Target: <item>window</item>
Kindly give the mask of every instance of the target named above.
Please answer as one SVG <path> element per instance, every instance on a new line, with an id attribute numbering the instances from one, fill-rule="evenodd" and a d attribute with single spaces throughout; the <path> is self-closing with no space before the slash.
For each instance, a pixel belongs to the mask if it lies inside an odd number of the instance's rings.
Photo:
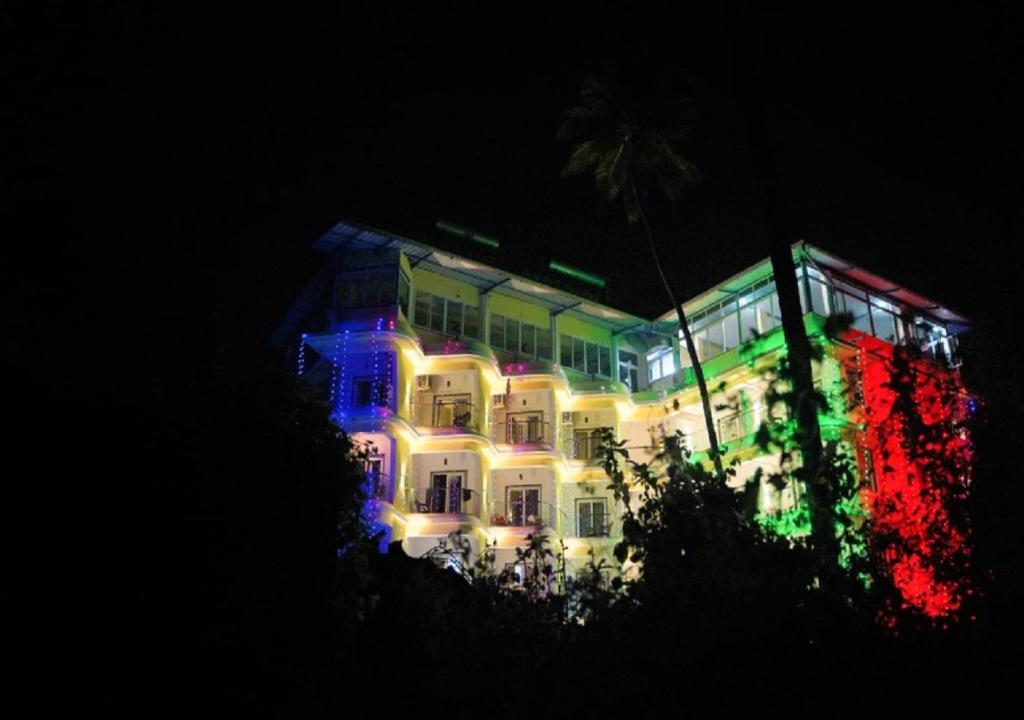
<path id="1" fill-rule="evenodd" d="M 471 395 L 467 394 L 451 395 L 441 395 L 435 396 L 433 404 L 433 427 L 473 427 L 473 409 Z"/>
<path id="2" fill-rule="evenodd" d="M 591 499 L 580 499 L 576 500 L 577 518 L 577 536 L 582 537 L 605 537 L 609 535 L 609 528 L 607 506 L 607 500 L 603 498 L 595 498 Z"/>
<path id="3" fill-rule="evenodd" d="M 551 332 L 549 328 L 536 326 L 497 314 L 491 314 L 491 338 L 490 343 L 493 348 L 509 351 L 528 358 L 546 359 L 550 360 L 552 355 L 551 342 Z"/>
<path id="4" fill-rule="evenodd" d="M 431 486 L 427 494 L 427 500 L 428 512 L 437 513 L 457 513 L 462 511 L 462 507 L 465 481 L 465 471 L 456 471 L 452 472 L 431 473 Z"/>
<path id="5" fill-rule="evenodd" d="M 648 372 L 649 380 L 653 382 L 662 378 L 671 376 L 675 371 L 674 355 L 671 348 L 661 348 L 647 354 Z"/>
<path id="6" fill-rule="evenodd" d="M 475 306 L 465 305 L 464 310 L 462 333 L 463 336 L 479 340 L 480 336 L 479 320 L 480 316 L 479 308 Z"/>
<path id="7" fill-rule="evenodd" d="M 535 327 L 525 323 L 521 325 L 519 353 L 529 356 L 535 356 L 536 352 L 535 331 Z"/>
<path id="8" fill-rule="evenodd" d="M 619 379 L 628 386 L 631 392 L 637 392 L 639 389 L 638 376 L 638 357 L 635 353 L 619 350 Z"/>
<path id="9" fill-rule="evenodd" d="M 390 405 L 390 388 L 386 381 L 372 378 L 354 378 L 352 388 L 352 407 L 357 408 L 386 406 Z"/>
<path id="10" fill-rule="evenodd" d="M 398 303 L 401 311 L 408 318 L 410 314 L 409 304 L 411 291 L 410 282 L 405 272 L 400 270 L 399 277 Z"/>
<path id="11" fill-rule="evenodd" d="M 539 359 L 552 360 L 552 334 L 550 328 L 544 328 L 538 327 L 536 331 L 536 338 L 537 356 Z"/>
<path id="12" fill-rule="evenodd" d="M 560 335 L 560 363 L 563 367 L 570 368 L 574 367 L 573 362 L 572 339 L 569 335 Z"/>
<path id="13" fill-rule="evenodd" d="M 573 455 L 574 459 L 591 461 L 596 458 L 601 444 L 600 436 L 602 428 L 589 428 L 587 429 L 577 429 L 573 431 Z"/>
<path id="14" fill-rule="evenodd" d="M 422 291 L 416 291 L 413 323 L 418 326 L 451 336 L 465 336 L 479 338 L 479 311 L 476 306 L 464 305 L 460 300 L 454 300 Z"/>
<path id="15" fill-rule="evenodd" d="M 448 300 L 447 303 L 445 327 L 445 334 L 456 336 L 461 336 L 462 332 L 462 318 L 463 304 L 459 302 Z"/>
<path id="16" fill-rule="evenodd" d="M 561 335 L 560 363 L 563 367 L 594 375 L 599 375 L 605 377 L 613 377 L 610 349 L 603 345 L 589 342 L 567 335 Z"/>
<path id="17" fill-rule="evenodd" d="M 523 486 L 511 486 L 506 489 L 506 517 L 509 525 L 516 526 L 541 525 L 543 521 L 541 514 L 541 489 L 539 485 L 525 485 Z"/>
<path id="18" fill-rule="evenodd" d="M 506 427 L 505 442 L 510 444 L 533 443 L 540 443 L 544 441 L 544 425 L 542 412 L 519 412 L 517 413 L 508 413 L 506 417 Z"/>

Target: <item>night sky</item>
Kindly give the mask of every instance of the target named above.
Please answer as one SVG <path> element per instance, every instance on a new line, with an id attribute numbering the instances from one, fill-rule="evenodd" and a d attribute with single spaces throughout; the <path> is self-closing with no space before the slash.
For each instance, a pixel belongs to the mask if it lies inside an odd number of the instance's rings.
<path id="1" fill-rule="evenodd" d="M 751 157 L 751 134 L 736 76 L 737 23 L 724 11 L 686 9 L 670 19 L 637 14 L 607 17 L 347 9 L 283 16 L 250 11 L 236 15 L 177 10 L 143 16 L 138 9 L 88 9 L 77 16 L 24 4 L 11 25 L 14 62 L 5 69 L 15 86 L 12 200 L 39 199 L 52 219 L 58 189 L 76 239 L 63 250 L 71 261 L 102 259 L 101 269 L 143 287 L 155 311 L 182 320 L 200 307 L 222 304 L 235 332 L 268 333 L 313 267 L 308 246 L 338 219 L 350 219 L 445 246 L 453 242 L 432 228 L 438 218 L 459 223 L 501 239 L 501 264 L 526 271 L 558 258 L 609 278 L 609 303 L 651 317 L 668 309 L 638 231 L 626 224 L 620 205 L 601 198 L 588 178 L 560 176 L 570 146 L 554 137 L 586 74 L 616 68 L 624 77 L 691 98 L 689 157 L 700 166 L 704 182 L 680 205 L 654 215 L 654 230 L 683 295 L 690 296 L 768 254 Z M 833 251 L 974 317 L 1010 297 L 1007 249 L 1020 232 L 1019 127 L 1013 105 L 1021 82 L 1016 17 L 997 4 L 987 11 L 930 11 L 928 15 L 862 12 L 845 17 L 784 7 L 771 12 L 746 12 L 788 234 Z M 83 254 L 85 226 L 102 228 Z M 45 33 L 20 32 L 33 24 Z"/>

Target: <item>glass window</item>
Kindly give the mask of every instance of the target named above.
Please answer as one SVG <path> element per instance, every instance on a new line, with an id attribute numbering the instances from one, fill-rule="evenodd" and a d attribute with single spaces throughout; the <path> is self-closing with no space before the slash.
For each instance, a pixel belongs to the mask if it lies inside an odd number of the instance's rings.
<path id="1" fill-rule="evenodd" d="M 537 354 L 538 358 L 548 360 L 552 359 L 552 354 L 551 341 L 552 337 L 550 328 L 542 328 L 538 327 L 536 330 L 536 338 Z"/>
<path id="2" fill-rule="evenodd" d="M 871 311 L 873 324 L 876 337 L 894 345 L 898 340 L 896 328 L 896 319 L 893 314 L 872 304 Z"/>
<path id="3" fill-rule="evenodd" d="M 593 374 L 599 374 L 599 346 L 593 343 L 586 343 L 586 372 Z"/>
<path id="4" fill-rule="evenodd" d="M 536 352 L 535 335 L 535 327 L 529 324 L 524 323 L 521 327 L 520 336 L 520 352 L 529 356 L 534 356 Z"/>
<path id="5" fill-rule="evenodd" d="M 515 352 L 518 348 L 519 332 L 519 321 L 510 318 L 506 318 L 505 325 L 505 349 Z"/>
<path id="6" fill-rule="evenodd" d="M 573 368 L 573 339 L 567 335 L 560 335 L 560 364 L 564 367 L 569 368 Z"/>
<path id="7" fill-rule="evenodd" d="M 585 371 L 585 364 L 584 351 L 585 343 L 581 340 L 576 338 L 572 338 L 573 354 L 573 368 L 581 371 Z"/>
<path id="8" fill-rule="evenodd" d="M 430 308 L 430 329 L 439 332 L 444 332 L 444 322 L 445 298 L 438 296 L 432 296 Z"/>
<path id="9" fill-rule="evenodd" d="M 724 350 L 724 338 L 723 325 L 720 321 L 708 326 L 706 333 L 705 347 L 707 354 L 700 356 L 702 361 L 706 360 L 719 354 Z"/>
<path id="10" fill-rule="evenodd" d="M 497 314 L 492 314 L 491 318 L 490 335 L 490 345 L 496 348 L 504 349 L 505 345 L 505 318 Z"/>
<path id="11" fill-rule="evenodd" d="M 599 537 L 608 535 L 607 516 L 607 500 L 603 498 L 593 498 L 595 499 L 577 500 L 577 514 L 578 524 L 577 531 L 579 537 Z"/>
<path id="12" fill-rule="evenodd" d="M 479 327 L 479 307 L 466 305 L 464 308 L 463 334 L 468 337 L 476 339 L 480 338 Z"/>
<path id="13" fill-rule="evenodd" d="M 754 312 L 757 322 L 757 328 L 759 333 L 764 334 L 770 332 L 778 327 L 778 316 L 775 311 L 776 297 L 774 293 L 758 302 L 754 307 Z"/>
<path id="14" fill-rule="evenodd" d="M 604 346 L 599 346 L 599 367 L 598 371 L 601 375 L 609 377 L 613 376 L 611 368 L 610 355 L 610 349 Z"/>
<path id="15" fill-rule="evenodd" d="M 428 293 L 421 291 L 417 291 L 416 295 L 414 319 L 414 324 L 429 328 L 430 317 L 431 301 L 432 296 Z"/>
<path id="16" fill-rule="evenodd" d="M 734 348 L 739 345 L 739 333 L 738 318 L 736 312 L 732 312 L 723 319 L 724 349 L 727 350 Z"/>
<path id="17" fill-rule="evenodd" d="M 411 288 L 409 280 L 405 273 L 400 271 L 399 278 L 398 304 L 400 309 L 405 316 L 409 318 L 409 308 L 410 292 Z"/>
<path id="18" fill-rule="evenodd" d="M 671 348 L 663 348 L 653 351 L 647 355 L 648 369 L 649 378 L 652 382 L 672 374 L 675 370 L 673 354 Z"/>
<path id="19" fill-rule="evenodd" d="M 853 320 L 852 327 L 867 334 L 872 334 L 869 313 L 869 307 L 866 301 L 845 292 L 841 294 L 841 296 L 846 310 L 853 315 Z"/>
<path id="20" fill-rule="evenodd" d="M 449 300 L 447 303 L 446 320 L 446 328 L 445 332 L 450 335 L 461 336 L 462 332 L 462 313 L 463 307 L 462 303 Z"/>
<path id="21" fill-rule="evenodd" d="M 752 304 L 741 308 L 739 315 L 739 323 L 742 342 L 746 342 L 752 339 L 759 333 L 756 306 Z"/>
<path id="22" fill-rule="evenodd" d="M 830 308 L 831 304 L 829 300 L 829 288 L 825 283 L 815 279 L 810 279 L 809 283 L 812 311 L 818 315 L 827 316 L 831 314 Z"/>

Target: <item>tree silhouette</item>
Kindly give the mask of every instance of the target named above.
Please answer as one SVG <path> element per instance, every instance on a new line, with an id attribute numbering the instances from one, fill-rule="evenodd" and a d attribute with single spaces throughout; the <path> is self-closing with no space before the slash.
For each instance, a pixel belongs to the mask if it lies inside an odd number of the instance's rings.
<path id="1" fill-rule="evenodd" d="M 648 111 L 637 106 L 628 99 L 624 88 L 613 81 L 602 81 L 589 76 L 583 83 L 579 104 L 567 111 L 565 120 L 558 133 L 559 138 L 576 142 L 562 175 L 593 173 L 597 188 L 609 199 L 622 199 L 627 221 L 631 224 L 642 221 L 656 269 L 676 313 L 699 390 L 709 442 L 709 453 L 719 477 L 724 477 L 708 389 L 683 308 L 663 268 L 642 200 L 654 191 L 663 192 L 671 202 L 678 201 L 699 178 L 698 168 L 681 153 L 679 145 L 687 129 L 681 124 L 662 124 Z"/>

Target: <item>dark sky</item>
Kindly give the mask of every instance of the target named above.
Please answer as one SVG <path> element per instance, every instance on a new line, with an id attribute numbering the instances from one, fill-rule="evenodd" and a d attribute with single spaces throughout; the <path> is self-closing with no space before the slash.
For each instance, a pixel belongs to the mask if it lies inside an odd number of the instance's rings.
<path id="1" fill-rule="evenodd" d="M 734 51 L 742 36 L 726 11 L 685 8 L 664 18 L 632 10 L 602 17 L 505 10 L 451 11 L 337 7 L 330 12 L 212 12 L 94 7 L 70 13 L 23 2 L 9 14 L 5 78 L 13 82 L 14 102 L 8 105 L 13 175 L 4 203 L 39 200 L 39 211 L 64 237 L 34 246 L 48 262 L 95 261 L 97 269 L 135 287 L 156 314 L 207 323 L 216 304 L 236 320 L 243 304 L 248 331 L 268 333 L 311 269 L 309 244 L 341 217 L 443 244 L 433 222 L 444 218 L 501 238 L 503 265 L 528 270 L 556 257 L 608 277 L 611 303 L 648 316 L 668 309 L 636 229 L 626 225 L 620 206 L 600 198 L 588 179 L 559 176 L 569 148 L 554 137 L 586 74 L 615 66 L 625 77 L 692 97 L 690 156 L 704 174 L 701 186 L 672 212 L 654 212 L 654 229 L 683 295 L 691 295 L 768 253 L 756 187 L 748 119 L 737 84 Z M 892 10 L 818 14 L 786 5 L 770 12 L 742 10 L 752 29 L 752 47 L 789 235 L 816 243 L 975 316 L 1010 296 L 1006 269 L 1021 266 L 1007 254 L 1020 232 L 1019 116 L 1014 106 L 1021 82 L 1017 18 L 1003 4 L 900 14 Z"/>

